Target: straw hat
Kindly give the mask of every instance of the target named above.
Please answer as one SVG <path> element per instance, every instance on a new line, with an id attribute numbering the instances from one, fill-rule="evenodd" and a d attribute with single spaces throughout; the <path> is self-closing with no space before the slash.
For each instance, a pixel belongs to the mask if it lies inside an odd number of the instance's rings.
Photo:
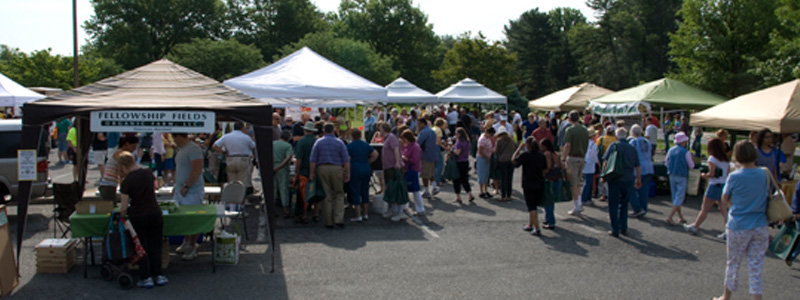
<path id="1" fill-rule="evenodd" d="M 680 144 L 688 141 L 689 139 L 689 138 L 684 132 L 680 132 L 675 135 L 674 142 L 676 144 Z"/>
<path id="2" fill-rule="evenodd" d="M 313 132 L 317 132 L 317 129 L 314 123 L 309 121 L 308 123 L 307 121 L 303 127 L 303 130 Z"/>
<path id="3" fill-rule="evenodd" d="M 496 137 L 502 134 L 508 134 L 508 132 L 505 126 L 499 126 L 495 134 L 495 138 Z"/>
<path id="4" fill-rule="evenodd" d="M 593 128 L 588 128 L 587 131 L 588 131 L 588 135 L 590 138 L 596 135 L 597 133 L 597 131 Z"/>

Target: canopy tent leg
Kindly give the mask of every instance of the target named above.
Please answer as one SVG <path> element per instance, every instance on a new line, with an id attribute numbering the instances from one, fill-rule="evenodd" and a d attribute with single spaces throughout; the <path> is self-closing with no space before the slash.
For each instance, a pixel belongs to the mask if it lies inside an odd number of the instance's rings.
<path id="1" fill-rule="evenodd" d="M 17 227 L 17 251 L 16 255 L 17 269 L 17 276 L 19 276 L 20 260 L 21 249 L 24 238 L 25 228 L 27 217 L 28 208 L 32 192 L 32 181 L 20 181 L 18 187 L 18 194 L 17 199 L 18 203 L 17 210 L 17 218 L 18 222 Z M 23 125 L 22 132 L 21 134 L 20 149 L 39 149 L 39 144 L 42 137 L 43 125 Z"/>
<path id="2" fill-rule="evenodd" d="M 90 129 L 90 121 L 88 117 L 77 116 L 76 119 L 78 125 L 76 129 L 77 133 L 79 151 L 76 153 L 76 157 L 79 168 L 78 171 L 78 179 L 80 191 L 79 195 L 79 199 L 81 199 L 85 190 L 86 180 L 88 168 L 88 154 L 91 143 L 93 139 L 93 135 Z"/>
<path id="3" fill-rule="evenodd" d="M 256 157 L 261 177 L 262 191 L 262 196 L 264 199 L 264 205 L 266 205 L 268 231 L 270 239 L 271 273 L 275 272 L 275 257 L 276 245 L 275 232 L 276 222 L 275 217 L 277 213 L 273 191 L 274 189 L 274 180 L 272 160 L 273 155 L 272 138 L 272 126 L 254 125 L 255 140 L 256 144 Z M 264 115 L 272 115 L 272 109 L 268 108 Z"/>

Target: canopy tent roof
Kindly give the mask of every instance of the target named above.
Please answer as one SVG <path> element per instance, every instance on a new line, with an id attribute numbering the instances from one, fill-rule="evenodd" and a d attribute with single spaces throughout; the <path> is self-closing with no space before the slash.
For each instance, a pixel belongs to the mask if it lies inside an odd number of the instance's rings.
<path id="1" fill-rule="evenodd" d="M 30 90 L 26 88 L 2 74 L 0 72 L 0 106 L 11 107 L 17 107 L 21 106 L 25 103 L 44 98 L 45 96 Z"/>
<path id="2" fill-rule="evenodd" d="M 353 108 L 360 103 L 356 101 L 338 100 L 330 100 L 308 99 L 272 98 L 262 98 L 261 101 L 270 105 L 275 108 L 302 107 L 325 108 Z"/>
<path id="3" fill-rule="evenodd" d="M 429 92 L 420 88 L 401 77 L 400 77 L 385 87 L 387 90 L 388 103 L 437 103 L 438 99 L 436 96 Z"/>
<path id="4" fill-rule="evenodd" d="M 507 103 L 507 97 L 485 87 L 471 78 L 466 78 L 435 94 L 442 103 L 482 103 L 505 104 Z"/>
<path id="5" fill-rule="evenodd" d="M 727 100 L 721 96 L 699 89 L 676 80 L 665 78 L 653 81 L 603 96 L 592 100 L 597 103 L 610 104 L 644 101 L 652 105 L 668 108 L 693 109 L 704 109 L 724 102 Z"/>
<path id="6" fill-rule="evenodd" d="M 27 114 L 23 120 L 25 124 L 42 124 L 66 116 L 96 110 L 123 109 L 161 109 L 208 110 L 223 113 L 235 111 L 242 121 L 257 124 L 263 123 L 263 110 L 267 105 L 201 74 L 164 59 L 162 59 L 136 69 L 81 87 L 26 104 L 23 108 L 24 113 L 35 107 L 37 114 Z"/>
<path id="7" fill-rule="evenodd" d="M 224 81 L 225 84 L 258 99 L 267 98 L 350 100 L 378 102 L 383 102 L 387 100 L 386 89 L 336 64 L 311 50 L 307 46 L 262 69 Z"/>
<path id="8" fill-rule="evenodd" d="M 41 135 L 47 134 L 44 128 L 50 121 L 69 116 L 76 116 L 78 147 L 76 166 L 80 166 L 78 181 L 82 196 L 86 178 L 86 160 L 93 137 L 90 131 L 90 112 L 101 110 L 176 110 L 213 111 L 219 120 L 240 120 L 252 124 L 255 132 L 256 151 L 260 170 L 272 170 L 272 149 L 271 106 L 224 85 L 201 74 L 163 59 L 135 69 L 70 91 L 60 93 L 44 99 L 26 103 L 23 107 L 24 114 L 20 149 L 38 149 Z M 17 255 L 17 263 L 24 238 L 26 217 L 31 194 L 32 181 L 20 181 L 18 198 Z M 269 234 L 273 250 L 275 246 L 274 230 L 276 210 L 272 193 L 263 193 L 266 202 Z M 262 190 L 273 190 L 273 172 L 262 172 Z M 274 267 L 274 249 L 271 253 Z"/>
<path id="9" fill-rule="evenodd" d="M 752 131 L 767 128 L 774 132 L 789 133 L 800 133 L 800 79 L 799 79 L 740 96 L 719 105 L 691 115 L 690 122 L 693 126 L 716 127 L 731 129 Z"/>
<path id="10" fill-rule="evenodd" d="M 614 92 L 613 91 L 587 82 L 554 92 L 545 96 L 529 102 L 529 107 L 533 109 L 551 111 L 559 111 L 582 110 L 587 107 L 589 100 L 594 99 Z"/>

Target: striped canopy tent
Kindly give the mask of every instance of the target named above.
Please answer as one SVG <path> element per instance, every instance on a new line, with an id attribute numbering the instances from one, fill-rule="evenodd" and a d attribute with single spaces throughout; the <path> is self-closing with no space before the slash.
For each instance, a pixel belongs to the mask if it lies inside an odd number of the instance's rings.
<path id="1" fill-rule="evenodd" d="M 50 122 L 61 118 L 75 116 L 78 132 L 78 142 L 77 165 L 83 167 L 79 169 L 79 182 L 82 190 L 86 182 L 86 159 L 93 136 L 90 130 L 90 113 L 96 111 L 116 110 L 135 111 L 157 110 L 213 112 L 218 120 L 231 121 L 241 121 L 254 125 L 259 170 L 272 170 L 272 149 L 271 106 L 253 98 L 203 75 L 167 60 L 162 59 L 136 69 L 78 88 L 25 104 L 24 109 L 21 149 L 37 149 L 43 130 Z M 18 264 L 21 247 L 24 240 L 25 225 L 32 182 L 22 180 L 19 185 L 18 207 L 17 258 Z M 262 193 L 265 197 L 272 249 L 273 269 L 275 242 L 274 233 L 276 212 L 272 193 Z M 273 190 L 273 172 L 263 172 L 261 176 L 262 189 L 266 191 Z"/>
<path id="2" fill-rule="evenodd" d="M 551 111 L 560 111 L 583 110 L 588 106 L 589 100 L 594 99 L 614 92 L 613 91 L 587 82 L 554 92 L 545 96 L 529 102 L 529 108 L 534 110 Z"/>

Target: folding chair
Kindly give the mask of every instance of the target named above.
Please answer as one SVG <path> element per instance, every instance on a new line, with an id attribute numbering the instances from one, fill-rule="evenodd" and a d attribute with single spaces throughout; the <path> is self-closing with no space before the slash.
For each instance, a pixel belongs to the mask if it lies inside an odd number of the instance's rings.
<path id="1" fill-rule="evenodd" d="M 234 219 L 239 217 L 242 221 L 244 229 L 245 238 L 249 240 L 247 229 L 246 214 L 245 216 L 244 208 L 246 192 L 246 187 L 239 181 L 231 182 L 224 185 L 221 192 L 220 199 L 225 208 L 225 218 Z"/>
<path id="2" fill-rule="evenodd" d="M 58 237 L 58 231 L 62 232 L 60 238 L 65 238 L 70 231 L 69 217 L 75 210 L 80 197 L 79 193 L 80 191 L 78 182 L 74 182 L 70 184 L 63 184 L 53 183 L 54 207 L 53 211 L 54 227 L 54 238 Z"/>

